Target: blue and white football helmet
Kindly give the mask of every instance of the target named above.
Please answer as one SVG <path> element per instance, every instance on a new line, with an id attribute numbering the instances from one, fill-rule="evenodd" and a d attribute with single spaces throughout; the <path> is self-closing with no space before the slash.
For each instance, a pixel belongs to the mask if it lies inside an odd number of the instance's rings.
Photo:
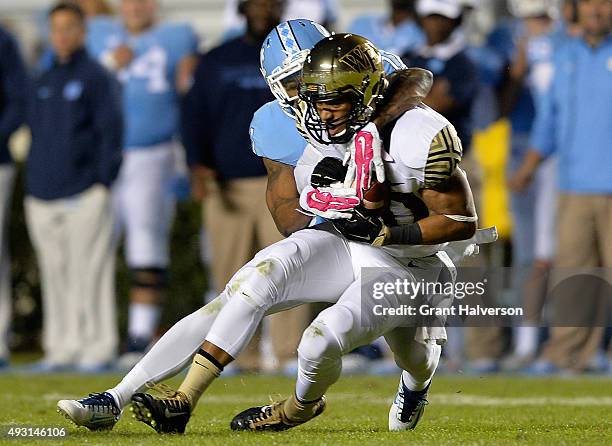
<path id="1" fill-rule="evenodd" d="M 296 19 L 283 22 L 276 26 L 265 39 L 260 52 L 260 69 L 273 94 L 281 106 L 284 112 L 294 118 L 295 113 L 292 107 L 299 96 L 297 86 L 301 69 L 311 48 L 322 39 L 331 35 L 324 27 L 315 22 L 305 19 Z"/>

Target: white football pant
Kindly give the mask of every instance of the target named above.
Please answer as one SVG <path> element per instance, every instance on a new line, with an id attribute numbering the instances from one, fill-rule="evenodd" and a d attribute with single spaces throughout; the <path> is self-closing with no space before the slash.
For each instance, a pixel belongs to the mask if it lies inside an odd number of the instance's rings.
<path id="1" fill-rule="evenodd" d="M 365 313 L 361 313 L 360 278 L 361 267 L 381 267 L 387 281 L 400 277 L 415 280 L 436 280 L 443 263 L 439 257 L 412 260 L 418 268 L 409 270 L 400 262 L 382 250 L 368 245 L 350 242 L 335 234 L 313 229 L 305 229 L 257 253 L 256 257 L 237 272 L 221 295 L 204 307 L 181 320 L 166 333 L 112 392 L 123 406 L 127 404 L 132 394 L 142 389 L 147 382 L 157 382 L 172 376 L 184 367 L 206 339 L 235 357 L 248 343 L 263 317 L 308 302 L 338 303 L 322 312 L 305 333 L 299 348 L 301 381 L 308 380 L 307 375 L 320 377 L 324 369 L 325 380 L 320 380 L 325 388 L 335 381 L 339 372 L 340 357 L 357 346 L 365 344 L 385 334 L 400 366 L 413 368 L 423 377 L 423 370 L 433 373 L 432 367 L 422 365 L 438 363 L 429 356 L 439 356 L 440 348 L 420 349 L 420 354 L 411 356 L 411 348 L 416 342 L 422 345 L 442 343 L 446 337 L 444 329 L 397 329 L 401 320 L 397 318 L 387 319 L 374 316 L 370 309 L 375 302 L 365 302 Z M 386 306 L 400 305 L 400 296 L 387 296 Z M 452 265 L 445 254 L 440 254 L 447 264 Z"/>
<path id="2" fill-rule="evenodd" d="M 175 200 L 172 190 L 172 183 L 175 176 L 175 142 L 168 142 L 151 147 L 141 148 L 131 148 L 123 152 L 123 160 L 118 178 L 113 187 L 113 205 L 116 222 L 116 234 L 125 233 L 125 253 L 127 262 L 130 268 L 166 268 L 169 262 L 169 235 L 175 211 Z"/>

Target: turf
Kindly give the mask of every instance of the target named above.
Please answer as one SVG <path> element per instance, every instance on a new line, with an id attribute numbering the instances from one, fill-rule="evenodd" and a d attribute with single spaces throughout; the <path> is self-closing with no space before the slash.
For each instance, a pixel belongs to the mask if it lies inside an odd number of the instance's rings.
<path id="1" fill-rule="evenodd" d="M 252 376 L 219 379 L 202 399 L 189 424 L 185 435 L 160 436 L 148 427 L 132 419 L 127 411 L 112 432 L 94 432 L 72 426 L 55 412 L 55 402 L 61 398 L 80 397 L 90 392 L 103 390 L 115 383 L 118 377 L 113 375 L 77 376 L 73 375 L 35 376 L 0 375 L 0 399 L 3 403 L 0 412 L 0 425 L 18 424 L 23 425 L 68 427 L 69 435 L 63 440 L 14 440 L 0 439 L 0 444 L 19 444 L 190 445 L 368 445 L 372 444 L 475 445 L 565 444 L 596 445 L 612 444 L 612 378 L 549 378 L 535 379 L 508 377 L 440 377 L 435 380 L 430 393 L 430 403 L 416 432 L 387 433 L 387 412 L 397 386 L 396 378 L 362 377 L 344 377 L 328 394 L 328 411 L 308 424 L 283 433 L 235 433 L 229 430 L 229 422 L 234 414 L 250 406 L 268 402 L 269 398 L 287 394 L 292 388 L 292 380 L 288 378 Z"/>

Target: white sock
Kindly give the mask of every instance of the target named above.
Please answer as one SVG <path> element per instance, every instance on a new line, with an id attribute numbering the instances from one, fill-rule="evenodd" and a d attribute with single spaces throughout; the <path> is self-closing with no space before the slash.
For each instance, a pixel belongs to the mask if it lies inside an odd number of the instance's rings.
<path id="1" fill-rule="evenodd" d="M 224 292 L 214 301 L 179 321 L 158 340 L 151 349 L 122 380 L 117 386 L 108 390 L 113 396 L 121 409 L 128 404 L 133 394 L 143 390 L 147 383 L 156 383 L 173 376 L 190 363 L 194 354 L 200 347 L 204 341 L 218 313 L 228 301 Z"/>
<path id="2" fill-rule="evenodd" d="M 129 310 L 128 333 L 131 338 L 151 339 L 157 329 L 161 313 L 160 305 L 139 303 L 130 303 Z"/>
<path id="3" fill-rule="evenodd" d="M 514 333 L 516 337 L 515 345 L 514 349 L 516 354 L 520 356 L 524 356 L 535 355 L 538 345 L 538 327 L 525 326 L 515 327 Z"/>
<path id="4" fill-rule="evenodd" d="M 431 377 L 423 381 L 415 378 L 408 372 L 404 370 L 402 373 L 402 379 L 405 387 L 412 391 L 419 391 L 424 389 L 428 386 L 431 381 Z"/>

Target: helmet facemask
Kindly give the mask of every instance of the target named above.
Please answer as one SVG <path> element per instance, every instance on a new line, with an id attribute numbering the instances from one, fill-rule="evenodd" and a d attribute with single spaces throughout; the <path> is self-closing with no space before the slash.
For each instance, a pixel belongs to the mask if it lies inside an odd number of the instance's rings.
<path id="1" fill-rule="evenodd" d="M 281 66 L 277 67 L 270 75 L 266 76 L 262 69 L 262 74 L 264 75 L 272 93 L 285 113 L 292 118 L 295 119 L 298 96 L 298 85 L 303 64 L 310 50 L 306 49 L 299 52 L 286 59 Z"/>
<path id="2" fill-rule="evenodd" d="M 377 105 L 381 99 L 387 83 L 380 53 L 367 39 L 351 34 L 337 34 L 320 41 L 310 52 L 304 64 L 299 92 L 300 98 L 306 103 L 306 107 L 303 124 L 310 136 L 316 141 L 323 144 L 347 144 L 354 135 L 370 121 Z M 332 122 L 322 120 L 317 107 L 320 103 L 350 103 L 350 110 L 347 115 Z M 329 131 L 335 129 L 341 124 L 347 128 L 339 134 L 333 135 Z"/>
<path id="3" fill-rule="evenodd" d="M 316 141 L 322 144 L 347 144 L 357 132 L 369 122 L 382 95 L 387 83 L 383 77 L 373 88 L 368 101 L 365 92 L 369 92 L 371 80 L 367 75 L 358 89 L 351 85 L 347 85 L 325 94 L 325 85 L 301 84 L 300 89 L 300 98 L 307 104 L 303 124 L 310 136 Z M 317 109 L 317 103 L 341 103 L 348 102 L 351 106 L 349 113 L 341 118 L 330 122 L 324 122 L 321 118 Z M 331 135 L 330 130 L 346 123 L 346 129 L 339 134 Z"/>

